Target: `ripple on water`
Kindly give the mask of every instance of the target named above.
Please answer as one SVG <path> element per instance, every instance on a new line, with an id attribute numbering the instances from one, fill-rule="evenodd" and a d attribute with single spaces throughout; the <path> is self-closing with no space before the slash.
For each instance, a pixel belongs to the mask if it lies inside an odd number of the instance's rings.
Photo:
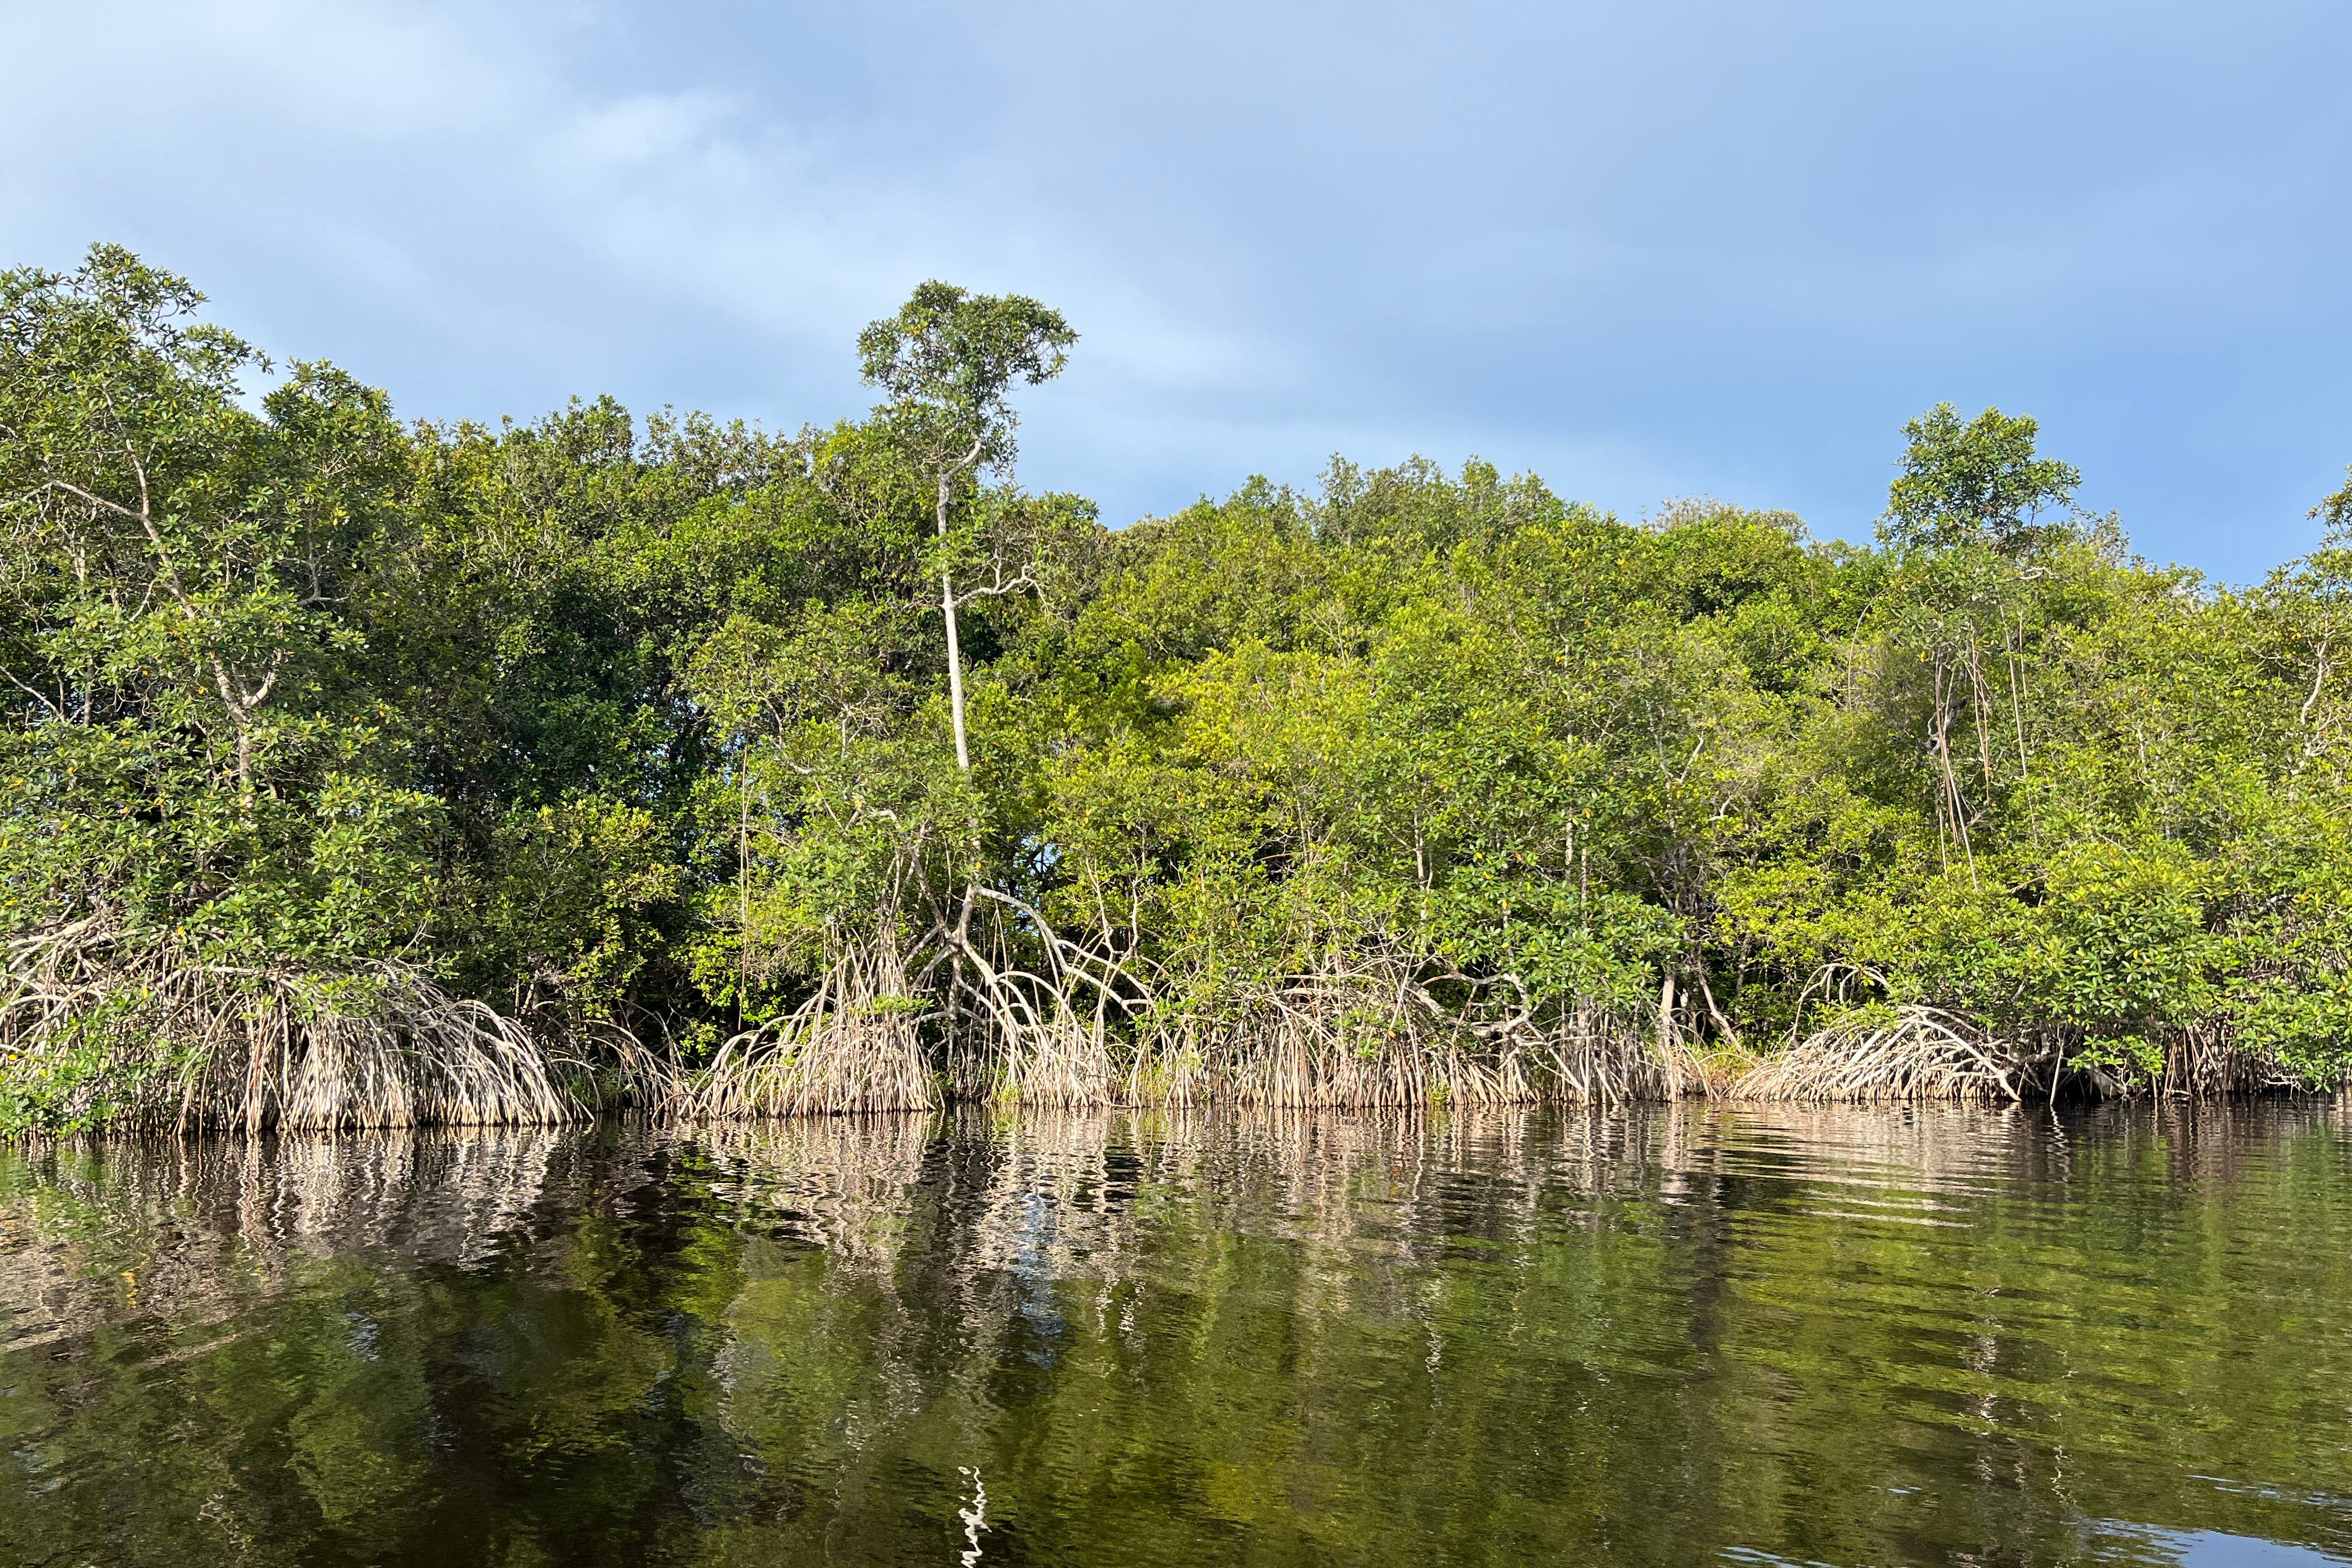
<path id="1" fill-rule="evenodd" d="M 2305 1563 L 2352 1561 L 2352 1137 L 2327 1109 L 2278 1103 L 2194 1111 L 1649 1107 L 1612 1115 L 880 1117 L 659 1133 L 598 1130 L 0 1152 L 0 1536 L 29 1561 L 768 1563 L 783 1562 L 1390 1563 Z M 969 1523 L 982 1477 L 987 1529 Z"/>

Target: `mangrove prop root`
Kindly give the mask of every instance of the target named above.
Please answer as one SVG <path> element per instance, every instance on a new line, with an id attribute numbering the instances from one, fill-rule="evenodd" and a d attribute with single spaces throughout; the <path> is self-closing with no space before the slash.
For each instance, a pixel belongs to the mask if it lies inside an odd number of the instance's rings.
<path id="1" fill-rule="evenodd" d="M 131 938 L 93 917 L 15 942 L 6 950 L 0 997 L 0 1058 L 11 1081 L 43 1091 L 63 1119 L 147 1127 L 262 1130 L 401 1127 L 427 1124 L 554 1123 L 577 1118 L 583 1108 L 551 1079 L 546 1056 L 523 1027 L 478 1002 L 453 997 L 427 977 L 394 962 L 376 962 L 329 975 L 294 966 L 252 967 L 208 961 L 182 943 Z"/>

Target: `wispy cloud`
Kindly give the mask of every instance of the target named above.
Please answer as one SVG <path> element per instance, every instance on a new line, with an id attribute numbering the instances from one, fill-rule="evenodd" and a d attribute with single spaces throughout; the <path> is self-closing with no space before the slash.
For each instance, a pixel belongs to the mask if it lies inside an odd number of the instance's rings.
<path id="1" fill-rule="evenodd" d="M 1026 477 L 1100 495 L 1114 518 L 1165 508 L 1259 470 L 1304 482 L 1335 447 L 1369 458 L 1477 452 L 1624 510 L 1698 490 L 1807 511 L 1826 532 L 1867 527 L 1901 418 L 1940 395 L 2027 407 L 2153 549 L 2242 574 L 2300 545 L 2300 510 L 2352 448 L 2352 311 L 2336 287 L 2352 111 L 2327 77 L 2352 20 L 2322 7 L 1995 5 L 1933 15 L 1868 5 L 1265 6 L 971 8 L 906 0 L 857 8 L 733 4 L 101 3 L 4 6 L 23 70 L 0 105 L 0 226 L 11 259 L 64 263 L 92 237 L 119 237 L 198 279 L 233 323 L 277 349 L 336 356 L 426 416 L 524 413 L 599 389 L 799 424 L 862 407 L 848 346 L 857 326 L 929 275 L 1048 298 L 1086 333 L 1070 377 L 1031 401 Z"/>

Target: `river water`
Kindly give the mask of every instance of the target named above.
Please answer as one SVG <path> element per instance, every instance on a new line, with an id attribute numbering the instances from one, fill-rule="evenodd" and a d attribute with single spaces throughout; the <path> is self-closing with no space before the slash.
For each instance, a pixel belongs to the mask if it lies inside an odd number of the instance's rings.
<path id="1" fill-rule="evenodd" d="M 1648 1107 L 1620 1115 L 908 1117 L 669 1132 L 623 1128 L 0 1150 L 0 1564 L 589 1564 L 2318 1563 L 2352 1562 L 2352 1108 L 2321 1100 L 2040 1112 Z"/>

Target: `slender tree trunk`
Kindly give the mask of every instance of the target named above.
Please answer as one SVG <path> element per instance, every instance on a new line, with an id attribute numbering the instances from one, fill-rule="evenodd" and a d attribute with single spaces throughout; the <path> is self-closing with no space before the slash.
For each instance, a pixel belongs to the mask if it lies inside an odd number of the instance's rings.
<path id="1" fill-rule="evenodd" d="M 1977 882 L 1964 797 L 1958 788 L 1950 750 L 1949 731 L 1953 718 L 1952 702 L 1959 671 L 1957 667 L 1947 672 L 1939 655 L 1936 667 L 1936 695 L 1934 743 L 1944 786 L 1945 807 L 1949 812 L 1953 836 L 1962 848 L 1973 887 Z"/>
<path id="2" fill-rule="evenodd" d="M 748 837 L 750 752 L 748 743 L 739 761 L 739 978 L 736 1003 L 736 1031 L 741 1033 L 744 1013 L 744 998 L 748 989 L 749 944 L 751 932 Z"/>
<path id="3" fill-rule="evenodd" d="M 1971 625 L 1968 665 L 1971 686 L 1971 710 L 1979 752 L 1981 774 L 1988 795 L 1993 787 L 1993 772 L 1990 748 L 1990 695 L 1981 668 L 1981 659 L 1975 628 Z"/>
<path id="4" fill-rule="evenodd" d="M 952 726 L 959 768 L 968 774 L 971 770 L 965 720 L 965 708 L 956 605 L 951 572 L 942 567 L 942 609 L 946 640 Z M 947 538 L 950 484 L 950 474 L 942 471 L 938 481 L 936 519 L 938 533 L 942 542 Z"/>
<path id="5" fill-rule="evenodd" d="M 2020 647 L 2022 638 L 2021 615 L 2018 643 L 2011 642 L 2009 624 L 2004 612 L 2003 632 L 2019 755 L 2021 783 L 2030 782 L 2029 763 L 2026 735 L 2021 709 L 2021 684 L 2019 668 Z"/>

